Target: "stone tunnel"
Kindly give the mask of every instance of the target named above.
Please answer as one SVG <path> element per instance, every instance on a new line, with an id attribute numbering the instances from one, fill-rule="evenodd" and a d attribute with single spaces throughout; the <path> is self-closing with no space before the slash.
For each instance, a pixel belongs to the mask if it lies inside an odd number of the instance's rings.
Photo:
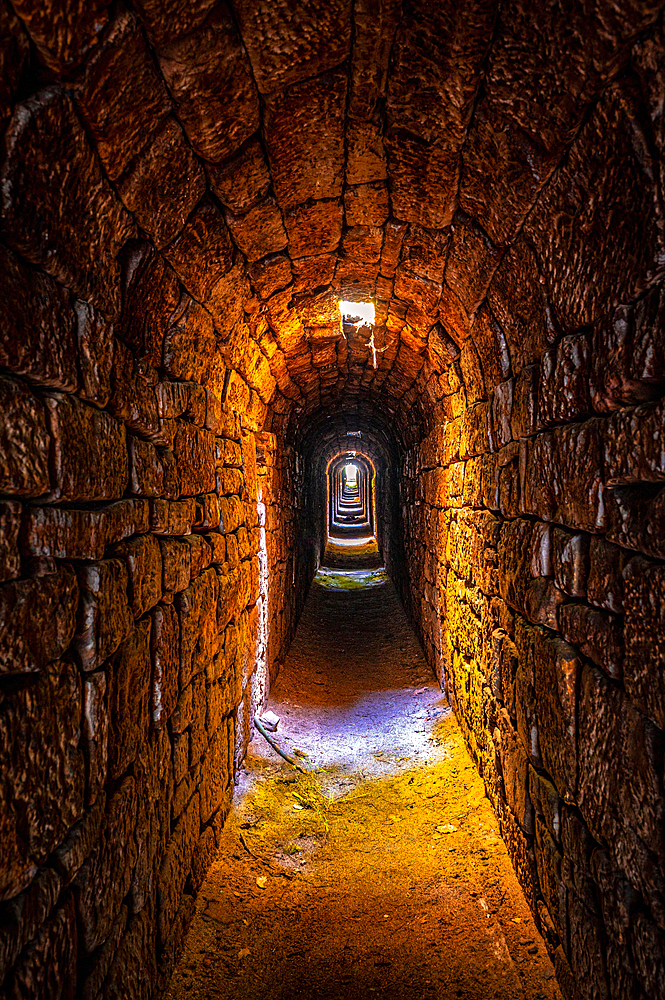
<path id="1" fill-rule="evenodd" d="M 663 197 L 665 58 L 661 0 L 462 0 L 1 0 L 0 601 L 0 988 L 6 1000 L 151 1000 L 166 992 L 229 814 L 257 714 L 265 709 L 325 552 L 332 493 L 360 506 L 435 682 L 452 707 L 528 905 L 567 1000 L 655 1000 L 665 997 L 665 423 L 665 331 Z M 357 491 L 340 470 L 356 458 Z M 350 986 L 325 996 L 370 996 Z"/>

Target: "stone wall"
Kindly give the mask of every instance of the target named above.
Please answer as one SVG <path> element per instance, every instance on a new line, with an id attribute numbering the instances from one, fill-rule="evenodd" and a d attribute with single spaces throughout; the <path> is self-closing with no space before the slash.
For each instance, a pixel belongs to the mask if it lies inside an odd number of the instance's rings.
<path id="1" fill-rule="evenodd" d="M 386 559 L 437 671 L 445 678 L 527 891 L 555 954 L 563 986 L 574 976 L 585 996 L 651 1000 L 663 994 L 663 910 L 663 421 L 663 55 L 662 0 L 591 0 L 587 5 L 458 0 L 135 0 L 130 9 L 101 0 L 0 0 L 1 243 L 0 247 L 0 728 L 5 878 L 0 895 L 0 974 L 10 998 L 150 996 L 173 962 L 260 702 L 290 640 L 321 546 L 313 493 L 302 478 L 334 440 L 344 449 L 360 433 L 381 473 L 379 520 Z M 339 331 L 339 296 L 374 300 L 375 328 Z"/>
<path id="2" fill-rule="evenodd" d="M 587 998 L 662 997 L 665 980 L 665 802 L 663 783 L 665 576 L 665 488 L 664 431 L 665 341 L 662 286 L 651 284 L 662 247 L 660 206 L 634 79 L 628 78 L 607 91 L 527 218 L 520 238 L 502 258 L 482 292 L 461 286 L 466 295 L 478 294 L 475 315 L 451 373 L 445 416 L 406 458 L 403 498 L 412 607 L 429 659 L 446 688 L 486 787 L 524 891 L 553 956 L 564 994 Z M 486 260 L 487 247 L 478 242 L 469 253 Z M 459 391 L 466 394 L 466 408 L 454 400 Z"/>
<path id="3" fill-rule="evenodd" d="M 242 417 L 200 383 L 166 381 L 97 317 L 95 342 L 114 356 L 105 391 L 90 391 L 81 374 L 92 353 L 79 315 L 63 306 L 49 318 L 68 334 L 45 374 L 36 348 L 40 317 L 24 317 L 24 358 L 17 364 L 10 355 L 17 333 L 5 325 L 1 334 L 5 365 L 17 373 L 0 377 L 3 412 L 18 415 L 0 429 L 2 542 L 0 756 L 3 806 L 0 965 L 6 997 L 51 996 L 76 997 L 148 996 L 154 984 L 168 975 L 231 801 L 234 773 L 246 750 L 253 715 L 264 699 L 297 620 L 296 588 L 306 592 L 292 549 L 297 516 L 289 458 L 271 435 L 255 435 Z M 58 287 L 41 275 L 42 296 L 53 306 Z"/>

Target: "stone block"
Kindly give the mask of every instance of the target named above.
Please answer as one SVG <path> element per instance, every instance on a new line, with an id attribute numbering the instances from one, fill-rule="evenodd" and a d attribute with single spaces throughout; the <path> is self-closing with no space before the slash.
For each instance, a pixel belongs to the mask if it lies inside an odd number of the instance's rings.
<path id="1" fill-rule="evenodd" d="M 108 414 L 86 405 L 71 397 L 58 394 L 48 394 L 46 402 L 52 440 L 53 488 L 49 499 L 61 502 L 86 502 L 118 499 L 123 495 L 128 485 L 129 471 L 125 428 L 121 422 Z"/>
<path id="2" fill-rule="evenodd" d="M 595 1000 L 609 1000 L 610 995 L 607 982 L 604 955 L 602 923 L 598 915 L 588 908 L 574 891 L 568 894 L 568 913 L 570 925 L 570 947 L 569 951 L 570 969 L 575 982 L 593 984 L 590 996 Z"/>
<path id="3" fill-rule="evenodd" d="M 279 206 L 273 197 L 267 196 L 241 216 L 236 216 L 227 210 L 226 219 L 233 240 L 251 264 L 264 256 L 284 250 L 287 244 L 287 238 Z"/>
<path id="4" fill-rule="evenodd" d="M 526 837 L 522 829 L 508 808 L 504 805 L 499 812 L 499 829 L 501 836 L 505 843 L 514 869 L 528 905 L 534 911 L 536 904 L 536 899 L 539 891 L 537 870 L 530 839 Z"/>
<path id="5" fill-rule="evenodd" d="M 192 676 L 204 670 L 209 660 L 220 650 L 220 637 L 216 623 L 217 609 L 218 587 L 217 575 L 214 569 L 208 569 L 192 582 L 189 588 L 179 594 L 176 600 L 180 621 L 180 686 L 186 685 Z"/>
<path id="6" fill-rule="evenodd" d="M 191 548 L 184 539 L 170 538 L 159 538 L 162 561 L 162 585 L 164 593 L 176 593 L 185 589 L 189 584 L 191 576 Z"/>
<path id="7" fill-rule="evenodd" d="M 211 375 L 212 365 L 217 348 L 217 340 L 213 320 L 209 312 L 195 300 L 184 296 L 177 311 L 174 313 L 164 340 L 164 365 L 167 375 L 171 378 L 190 380 L 196 382 L 206 382 Z"/>
<path id="8" fill-rule="evenodd" d="M 54 907 L 62 888 L 62 879 L 52 868 L 45 868 L 37 874 L 25 892 L 20 894 L 4 904 L 2 922 L 0 926 L 0 976 L 4 982 L 9 970 L 26 944 L 35 937 Z"/>
<path id="9" fill-rule="evenodd" d="M 227 535 L 237 530 L 245 521 L 245 512 L 241 501 L 236 497 L 220 497 L 220 504 L 222 531 Z"/>
<path id="10" fill-rule="evenodd" d="M 190 535 L 196 516 L 196 503 L 195 498 L 178 501 L 160 500 L 150 501 L 150 531 L 160 535 Z"/>
<path id="11" fill-rule="evenodd" d="M 524 611 L 526 595 L 531 579 L 532 534 L 533 530 L 532 522 L 524 519 L 503 522 L 498 549 L 499 590 L 503 600 L 516 610 Z"/>
<path id="12" fill-rule="evenodd" d="M 200 788 L 200 800 L 201 822 L 206 824 L 220 808 L 227 810 L 232 796 L 232 773 L 229 769 L 230 754 L 229 739 L 229 731 L 224 719 L 218 729 L 210 736 L 204 762 L 203 777 Z"/>
<path id="13" fill-rule="evenodd" d="M 619 613 L 623 612 L 623 579 L 622 572 L 627 559 L 627 553 L 617 546 L 607 542 L 603 539 L 596 536 L 591 536 L 589 552 L 589 571 L 586 588 L 588 602 L 611 611 Z"/>
<path id="14" fill-rule="evenodd" d="M 138 359 L 122 344 L 116 343 L 112 379 L 113 391 L 109 406 L 112 413 L 120 420 L 124 421 L 130 429 L 143 436 L 157 440 L 160 432 L 159 412 L 155 388 L 157 381 L 157 372 L 143 359 Z"/>
<path id="15" fill-rule="evenodd" d="M 506 802 L 525 833 L 533 834 L 533 809 L 529 793 L 529 768 L 526 752 L 511 723 L 507 712 L 504 710 L 498 714 L 498 730 L 500 737 L 498 750 L 504 791 Z"/>
<path id="16" fill-rule="evenodd" d="M 71 893 L 67 892 L 57 909 L 48 919 L 24 951 L 9 975 L 5 984 L 7 1000 L 23 1000 L 35 996 L 65 1000 L 77 1000 L 77 932 L 75 912 Z"/>
<path id="17" fill-rule="evenodd" d="M 461 419 L 459 429 L 459 457 L 463 459 L 483 454 L 489 450 L 489 426 L 490 408 L 488 403 L 478 403 L 468 408 Z"/>
<path id="18" fill-rule="evenodd" d="M 525 226 L 525 234 L 534 247 L 540 263 L 541 275 L 547 286 L 556 321 L 563 330 L 573 330 L 592 325 L 612 306 L 630 301 L 649 286 L 659 267 L 660 235 L 655 224 L 653 203 L 654 189 L 642 151 L 643 140 L 628 81 L 609 85 L 571 147 L 566 162 L 543 190 L 536 207 Z M 564 213 L 571 222 L 566 238 L 565 261 L 560 252 L 559 234 L 551 227 L 551 219 Z M 619 217 L 625 221 L 615 232 L 613 260 L 598 256 L 607 232 Z M 598 194 L 591 209 L 589 197 L 591 190 Z M 624 268 L 623 260 L 631 263 Z"/>
<path id="19" fill-rule="evenodd" d="M 341 239 L 343 222 L 343 212 L 339 200 L 319 200 L 307 205 L 301 205 L 285 213 L 284 221 L 289 241 L 289 254 L 292 259 L 315 256 L 332 252 L 336 250 Z"/>
<path id="20" fill-rule="evenodd" d="M 495 317 L 503 330 L 509 349 L 513 374 L 518 375 L 525 368 L 539 361 L 543 352 L 556 335 L 543 285 L 541 281 L 535 256 L 531 248 L 519 239 L 506 253 L 494 275 L 488 290 L 488 301 Z M 530 335 L 526 338 L 523 331 L 528 329 Z M 537 416 L 537 408 L 529 411 Z"/>
<path id="21" fill-rule="evenodd" d="M 114 555 L 125 560 L 128 573 L 128 592 L 130 607 L 134 618 L 140 618 L 157 603 L 162 593 L 162 563 L 159 539 L 152 534 L 139 536 L 121 543 L 114 550 Z"/>
<path id="22" fill-rule="evenodd" d="M 72 827 L 64 841 L 57 847 L 52 856 L 52 863 L 62 878 L 64 884 L 69 885 L 85 861 L 90 855 L 98 840 L 104 819 L 106 803 L 105 795 L 101 794 L 97 798 L 93 806 L 86 811 L 81 820 Z"/>
<path id="23" fill-rule="evenodd" d="M 173 117 L 168 116 L 149 143 L 133 161 L 118 183 L 118 192 L 124 204 L 152 239 L 158 250 L 174 240 L 182 230 L 188 217 L 205 192 L 206 184 L 203 169 L 184 138 L 181 127 Z"/>
<path id="24" fill-rule="evenodd" d="M 195 535 L 186 537 L 185 541 L 190 548 L 190 567 L 192 580 L 198 578 L 203 571 L 210 565 L 212 554 L 211 548 L 207 543 L 204 536 Z"/>
<path id="25" fill-rule="evenodd" d="M 573 602 L 562 605 L 558 612 L 560 630 L 565 639 L 579 649 L 581 653 L 603 669 L 607 675 L 617 681 L 621 681 L 623 674 L 624 646 L 621 620 L 616 616 L 581 603 Z"/>
<path id="26" fill-rule="evenodd" d="M 584 530 L 593 533 L 604 530 L 607 520 L 605 508 L 606 482 L 602 466 L 602 429 L 599 420 L 591 420 L 581 424 L 571 424 L 553 431 L 554 461 L 553 489 L 555 501 L 555 512 L 553 519 L 569 527 Z"/>
<path id="27" fill-rule="evenodd" d="M 0 586 L 0 676 L 28 673 L 40 670 L 63 655 L 70 645 L 75 634 L 79 592 L 76 576 L 71 567 L 65 565 L 32 579 L 13 581 Z"/>
<path id="28" fill-rule="evenodd" d="M 581 667 L 580 659 L 575 649 L 559 639 L 551 639 L 540 629 L 535 629 L 533 650 L 539 747 L 544 766 L 552 776 L 564 800 L 570 801 L 574 799 L 577 784 L 578 718 L 577 692 Z"/>
<path id="29" fill-rule="evenodd" d="M 647 914 L 643 912 L 637 912 L 629 932 L 629 939 L 637 976 L 641 986 L 647 996 L 662 997 L 663 989 L 662 985 L 665 977 L 665 962 L 663 958 L 665 954 L 665 935 L 654 924 Z"/>
<path id="30" fill-rule="evenodd" d="M 626 691 L 633 702 L 662 729 L 665 728 L 665 573 L 662 565 L 654 563 L 635 555 L 627 564 L 623 572 L 624 584 L 624 631 L 625 647 L 624 680 Z"/>
<path id="31" fill-rule="evenodd" d="M 218 627 L 223 630 L 228 623 L 236 616 L 239 610 L 239 595 L 238 586 L 239 582 L 238 561 L 228 574 L 220 574 L 219 580 L 218 615 L 217 614 Z"/>
<path id="32" fill-rule="evenodd" d="M 253 286 L 260 298 L 265 300 L 271 296 L 274 292 L 284 288 L 289 285 L 292 279 L 291 261 L 285 254 L 270 254 L 262 259 L 254 262 L 250 265 L 248 271 Z"/>
<path id="33" fill-rule="evenodd" d="M 130 476 L 130 487 L 133 494 L 140 497 L 158 497 L 162 495 L 164 490 L 164 469 L 155 445 L 150 442 L 144 441 L 131 435 L 128 440 L 128 445 Z"/>
<path id="34" fill-rule="evenodd" d="M 383 142 L 383 135 L 380 127 L 376 121 L 359 121 L 349 120 L 347 124 L 347 155 L 346 180 L 348 185 L 359 185 L 383 181 L 387 179 L 386 157 Z"/>
<path id="35" fill-rule="evenodd" d="M 1 842 L 3 865 L 0 883 L 0 900 L 9 899 L 27 887 L 47 857 L 81 816 L 84 808 L 85 774 L 83 755 L 79 743 L 82 708 L 82 686 L 78 672 L 72 663 L 62 660 L 45 667 L 31 683 L 20 688 L 4 699 L 0 712 L 0 777 L 6 820 L 2 827 Z"/>
<path id="36" fill-rule="evenodd" d="M 81 375 L 81 385 L 78 391 L 79 398 L 100 408 L 106 407 L 111 393 L 111 374 L 115 342 L 114 337 L 115 327 L 102 313 L 94 308 L 91 303 L 79 301 L 74 303 L 74 311 L 76 322 L 75 334 L 77 342 L 79 367 Z"/>
<path id="37" fill-rule="evenodd" d="M 173 929 L 181 902 L 183 891 L 190 872 L 194 848 L 200 832 L 199 797 L 197 792 L 191 799 L 188 805 L 175 824 L 165 855 L 159 875 L 157 890 L 159 906 L 159 929 L 160 939 L 163 944 L 167 942 Z"/>
<path id="38" fill-rule="evenodd" d="M 636 486 L 618 487 L 605 492 L 605 498 L 607 510 L 607 540 L 656 558 L 665 558 L 665 489 L 646 484 L 642 487 Z"/>
<path id="39" fill-rule="evenodd" d="M 205 164 L 211 189 L 216 194 L 223 206 L 235 214 L 241 215 L 255 206 L 268 192 L 271 185 L 270 176 L 260 143 L 251 139 L 237 155 L 221 164 Z"/>
<path id="40" fill-rule="evenodd" d="M 12 373 L 25 376 L 33 382 L 67 391 L 75 390 L 78 383 L 76 368 L 76 329 L 74 312 L 71 307 L 67 291 L 45 274 L 26 268 L 15 255 L 1 247 L 0 252 L 0 279 L 5 293 L 0 304 L 0 366 Z"/>
<path id="41" fill-rule="evenodd" d="M 472 342 L 468 341 L 463 346 L 460 354 L 459 363 L 462 374 L 462 380 L 469 405 L 487 398 L 480 362 L 476 349 Z"/>
<path id="42" fill-rule="evenodd" d="M 41 267 L 85 301 L 93 301 L 106 315 L 113 316 L 119 307 L 119 268 L 116 259 L 123 244 L 135 234 L 134 225 L 105 178 L 67 93 L 56 86 L 49 86 L 19 107 L 7 130 L 7 154 L 2 173 L 4 200 L 4 229 L 6 240 L 32 263 Z"/>
<path id="43" fill-rule="evenodd" d="M 100 44 L 96 46 L 75 83 L 74 94 L 76 105 L 88 128 L 109 178 L 114 182 L 121 176 L 133 158 L 157 131 L 161 122 L 170 112 L 171 106 L 164 84 L 157 71 L 138 19 L 123 10 L 115 19 Z"/>
<path id="44" fill-rule="evenodd" d="M 183 951 L 187 932 L 194 917 L 196 909 L 195 899 L 192 895 L 184 893 L 174 919 L 170 926 L 170 932 L 168 938 L 163 942 L 158 973 L 158 983 L 162 989 L 167 989 L 170 983 L 172 974 L 176 964 Z"/>
<path id="45" fill-rule="evenodd" d="M 634 306 L 621 305 L 608 317 L 604 317 L 594 328 L 590 390 L 594 409 L 599 412 L 611 412 L 621 407 L 642 403 L 659 395 L 659 385 L 665 377 L 665 345 L 663 341 L 663 307 L 665 303 L 661 287 L 657 284 Z"/>
<path id="46" fill-rule="evenodd" d="M 49 468 L 49 436 L 44 405 L 23 383 L 7 378 L 0 378 L 0 409 L 4 417 L 0 428 L 0 489 L 3 493 L 13 495 L 37 496 L 47 493 L 50 487 Z"/>
<path id="47" fill-rule="evenodd" d="M 171 244 L 164 248 L 163 253 L 189 293 L 202 302 L 207 299 L 217 281 L 232 268 L 234 249 L 224 217 L 217 207 L 209 199 L 204 199 L 193 212 L 182 231 Z"/>
<path id="48" fill-rule="evenodd" d="M 396 132 L 387 132 L 384 142 L 390 163 L 391 195 L 394 215 L 401 220 L 435 230 L 440 230 L 450 225 L 455 207 L 451 192 L 457 189 L 459 176 L 459 158 L 441 145 L 424 146 L 420 140 Z"/>
<path id="49" fill-rule="evenodd" d="M 557 526 L 551 528 L 552 550 L 552 563 L 555 580 L 558 587 L 570 596 L 575 597 L 586 597 L 586 583 L 589 571 L 589 536 L 585 534 L 575 534 Z"/>
<path id="50" fill-rule="evenodd" d="M 540 367 L 540 383 L 538 393 L 540 412 L 540 420 L 544 426 L 572 421 L 586 416 L 592 411 L 589 391 L 590 345 L 588 334 L 576 334 L 563 337 L 554 348 L 544 353 Z"/>
<path id="51" fill-rule="evenodd" d="M 180 474 L 182 496 L 187 497 L 202 493 L 212 492 L 215 488 L 214 445 L 214 437 L 211 431 L 179 421 L 173 449 Z"/>
<path id="52" fill-rule="evenodd" d="M 541 819 L 550 835 L 557 843 L 561 840 L 561 802 L 557 789 L 549 780 L 534 769 L 529 768 L 529 793 L 536 814 Z"/>
<path id="53" fill-rule="evenodd" d="M 510 379 L 494 386 L 493 390 L 489 389 L 491 393 L 489 413 L 489 446 L 493 451 L 501 449 L 512 441 L 512 424 L 511 419 L 513 407 L 514 380 Z"/>
<path id="54" fill-rule="evenodd" d="M 151 620 L 147 618 L 138 623 L 130 635 L 120 646 L 111 659 L 108 674 L 108 708 L 111 738 L 109 742 L 109 776 L 114 782 L 125 773 L 147 740 L 150 723 L 150 698 L 152 669 L 150 647 Z"/>
<path id="55" fill-rule="evenodd" d="M 128 573 L 124 562 L 118 559 L 110 559 L 81 566 L 78 576 L 81 593 L 81 608 L 79 622 L 74 644 L 84 670 L 88 671 L 100 666 L 132 631 L 133 621 L 128 599 Z"/>
<path id="56" fill-rule="evenodd" d="M 196 515 L 193 527 L 198 531 L 208 531 L 219 527 L 221 516 L 219 505 L 219 499 L 217 493 L 204 494 L 197 498 L 196 505 Z"/>
<path id="57" fill-rule="evenodd" d="M 91 511 L 62 509 L 55 507 L 34 507 L 27 509 L 24 513 L 20 536 L 22 553 L 27 556 L 97 560 L 103 557 L 105 548 L 135 533 L 147 532 L 149 526 L 147 501 L 137 500 L 123 500 Z"/>
<path id="58" fill-rule="evenodd" d="M 0 582 L 4 582 L 19 576 L 21 567 L 19 547 L 19 530 L 21 522 L 21 504 L 15 501 L 0 502 Z"/>
<path id="59" fill-rule="evenodd" d="M 636 834 L 656 857 L 662 859 L 665 851 L 663 817 L 664 808 L 659 783 L 660 732 L 631 703 L 624 693 L 614 685 L 595 667 L 585 665 L 581 673 L 579 723 L 579 785 L 577 799 L 582 814 L 593 836 L 599 841 L 607 842 L 613 857 L 620 860 L 620 867 L 642 865 L 638 858 L 630 858 L 634 853 L 631 842 Z M 634 881 L 635 875 L 631 869 L 627 874 Z M 612 809 L 607 808 L 607 802 L 615 803 Z"/>
<path id="60" fill-rule="evenodd" d="M 100 838 L 90 857 L 81 868 L 72 884 L 75 900 L 80 935 L 79 940 L 83 954 L 89 955 L 107 939 L 121 910 L 122 904 L 130 888 L 132 875 L 137 858 L 137 849 L 133 834 L 136 822 L 137 802 L 135 779 L 129 775 L 120 784 L 109 799 L 107 811 Z"/>
<path id="61" fill-rule="evenodd" d="M 344 201 L 345 217 L 347 226 L 363 226 L 382 227 L 387 220 L 390 213 L 388 191 L 386 184 L 381 181 L 377 183 L 365 184 L 345 188 Z"/>
<path id="62" fill-rule="evenodd" d="M 252 69 L 260 92 L 266 94 L 320 74 L 341 64 L 350 55 L 351 21 L 349 0 L 334 0 L 330 3 L 319 1 L 290 3 L 280 0 L 276 3 L 264 0 L 257 6 L 247 0 L 241 0 L 234 7 L 252 65 Z"/>
<path id="63" fill-rule="evenodd" d="M 134 241 L 125 248 L 123 255 L 123 305 L 118 333 L 121 339 L 137 358 L 144 359 L 155 367 L 161 366 L 163 339 L 171 316 L 179 303 L 181 291 L 176 274 L 151 244 L 145 241 Z M 180 414 L 161 413 L 166 417 Z M 165 248 L 165 256 L 171 251 Z M 182 236 L 188 231 L 186 226 Z"/>
<path id="64" fill-rule="evenodd" d="M 605 483 L 610 486 L 644 482 L 657 482 L 665 480 L 665 404 L 661 401 L 647 404 L 631 409 L 619 410 L 603 423 L 603 464 Z"/>
<path id="65" fill-rule="evenodd" d="M 343 138 L 347 80 L 346 74 L 335 72 L 296 84 L 285 92 L 272 94 L 267 99 L 264 125 L 266 145 L 275 194 L 283 210 L 287 211 L 312 199 L 332 199 L 341 197 L 344 171 Z"/>
<path id="66" fill-rule="evenodd" d="M 542 625 L 555 631 L 559 627 L 560 615 L 560 609 L 565 600 L 565 596 L 549 577 L 539 577 L 528 584 L 525 596 L 524 609 L 527 619 L 532 623 Z"/>
<path id="67" fill-rule="evenodd" d="M 159 49 L 159 65 L 175 105 L 175 112 L 195 152 L 211 163 L 224 161 L 234 154 L 259 127 L 259 101 L 246 52 L 236 30 L 233 16 L 226 5 L 221 5 L 212 11 L 197 31 L 174 39 Z"/>
<path id="68" fill-rule="evenodd" d="M 135 1000 L 150 1000 L 152 992 L 152 985 L 155 981 L 157 964 L 154 917 L 150 911 L 145 909 L 130 919 L 129 923 L 118 945 L 105 980 L 101 997 L 105 1000 L 115 1000 L 119 997 L 131 997 Z"/>
<path id="69" fill-rule="evenodd" d="M 514 381 L 512 405 L 510 420 L 512 437 L 516 440 L 523 437 L 529 437 L 539 432 L 542 428 L 539 412 L 538 387 L 539 383 L 539 369 L 537 365 L 529 365 L 522 369 Z"/>
<path id="70" fill-rule="evenodd" d="M 202 25 L 214 5 L 214 0 L 178 0 L 174 3 L 169 0 L 137 0 L 137 8 L 151 40 L 158 48 L 179 37 L 194 31 Z"/>

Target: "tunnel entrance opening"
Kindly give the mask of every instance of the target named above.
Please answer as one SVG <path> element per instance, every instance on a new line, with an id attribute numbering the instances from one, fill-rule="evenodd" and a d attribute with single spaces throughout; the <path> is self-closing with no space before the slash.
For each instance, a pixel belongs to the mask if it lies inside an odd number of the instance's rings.
<path id="1" fill-rule="evenodd" d="M 354 450 L 340 454 L 329 461 L 326 471 L 326 541 L 323 559 L 324 567 L 339 570 L 364 571 L 382 568 L 383 560 L 376 534 L 376 470 L 372 460 Z"/>

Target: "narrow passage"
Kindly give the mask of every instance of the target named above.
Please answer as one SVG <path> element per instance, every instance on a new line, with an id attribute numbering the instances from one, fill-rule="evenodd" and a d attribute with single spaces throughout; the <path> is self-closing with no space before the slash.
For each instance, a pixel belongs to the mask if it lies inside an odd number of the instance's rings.
<path id="1" fill-rule="evenodd" d="M 459 729 L 427 665 L 391 582 L 377 568 L 366 571 L 323 570 L 313 585 L 291 650 L 272 692 L 269 707 L 281 719 L 275 738 L 288 753 L 300 752 L 313 772 L 302 776 L 274 753 L 257 733 L 251 745 L 217 859 L 198 896 L 196 916 L 166 998 L 248 998 L 406 998 L 436 1000 L 561 1000 L 551 965 L 515 877 L 480 780 L 464 748 Z"/>

